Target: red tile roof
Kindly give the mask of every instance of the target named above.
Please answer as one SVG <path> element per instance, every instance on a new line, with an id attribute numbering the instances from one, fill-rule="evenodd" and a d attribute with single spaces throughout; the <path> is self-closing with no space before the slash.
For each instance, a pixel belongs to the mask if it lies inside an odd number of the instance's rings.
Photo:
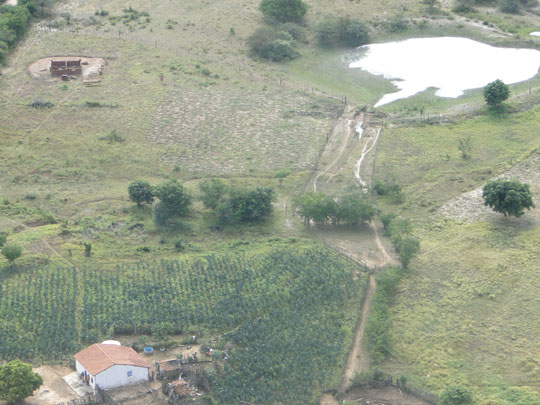
<path id="1" fill-rule="evenodd" d="M 81 351 L 74 355 L 74 357 L 90 374 L 95 375 L 109 368 L 114 365 L 129 365 L 147 368 L 151 366 L 131 348 L 128 347 L 96 343 Z"/>

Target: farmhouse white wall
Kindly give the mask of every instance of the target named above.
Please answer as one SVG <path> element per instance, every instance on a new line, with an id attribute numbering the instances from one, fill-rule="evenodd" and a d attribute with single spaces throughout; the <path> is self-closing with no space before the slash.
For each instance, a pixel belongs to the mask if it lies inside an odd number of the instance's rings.
<path id="1" fill-rule="evenodd" d="M 148 369 L 142 367 L 123 365 L 115 365 L 98 374 L 95 378 L 98 387 L 102 389 L 108 389 L 120 386 L 134 384 L 145 381 L 148 381 L 149 376 Z M 132 375 L 128 377 L 128 371 L 132 371 Z"/>
<path id="2" fill-rule="evenodd" d="M 91 375 L 76 359 L 76 370 L 79 376 L 80 376 L 80 374 L 85 372 L 90 375 L 91 379 L 89 382 L 90 382 L 90 386 L 95 390 L 96 379 L 95 379 L 93 375 Z"/>

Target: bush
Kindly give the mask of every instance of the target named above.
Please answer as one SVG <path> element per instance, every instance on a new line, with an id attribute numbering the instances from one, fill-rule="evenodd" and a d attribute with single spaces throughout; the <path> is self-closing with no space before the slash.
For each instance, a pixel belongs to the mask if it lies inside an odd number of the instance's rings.
<path id="1" fill-rule="evenodd" d="M 138 180 L 130 183 L 128 187 L 128 192 L 130 200 L 134 202 L 139 206 L 141 206 L 145 203 L 152 204 L 154 198 L 153 189 L 151 185 L 146 181 L 142 180 Z"/>
<path id="2" fill-rule="evenodd" d="M 347 46 L 354 47 L 363 45 L 369 42 L 369 35 L 367 27 L 359 20 L 347 18 L 339 18 L 329 17 L 322 21 L 316 26 L 315 31 L 316 37 L 319 45 L 328 47 L 333 46 Z"/>
<path id="3" fill-rule="evenodd" d="M 261 27 L 249 37 L 248 42 L 251 52 L 255 55 L 265 59 L 270 59 L 274 61 L 281 61 L 285 59 L 296 59 L 299 55 L 295 48 L 296 43 L 291 35 L 285 31 L 276 31 L 275 29 L 268 27 Z"/>
<path id="4" fill-rule="evenodd" d="M 11 264 L 13 262 L 22 255 L 22 249 L 20 246 L 12 244 L 8 244 L 3 247 L 1 252 Z"/>
<path id="5" fill-rule="evenodd" d="M 442 393 L 439 400 L 438 405 L 464 405 L 472 403 L 472 397 L 470 393 L 466 388 L 457 385 L 453 385 L 447 387 Z"/>
<path id="6" fill-rule="evenodd" d="M 259 7 L 260 11 L 267 17 L 282 22 L 297 22 L 302 20 L 307 11 L 307 5 L 301 0 L 262 0 Z"/>
<path id="7" fill-rule="evenodd" d="M 170 179 L 154 188 L 154 195 L 160 199 L 162 213 L 167 212 L 171 215 L 175 215 L 182 216 L 187 214 L 192 201 L 191 197 L 187 192 L 179 181 L 175 179 Z"/>
<path id="8" fill-rule="evenodd" d="M 34 100 L 33 102 L 28 105 L 34 108 L 45 109 L 53 108 L 54 106 L 55 105 L 51 102 L 50 101 Z"/>
<path id="9" fill-rule="evenodd" d="M 125 138 L 119 135 L 116 130 L 113 130 L 106 135 L 99 137 L 99 140 L 103 140 L 110 144 L 115 143 L 113 142 L 121 143 L 125 142 Z"/>
<path id="10" fill-rule="evenodd" d="M 5 234 L 1 234 L 0 232 L 0 248 L 4 246 L 7 240 L 7 236 Z"/>
<path id="11" fill-rule="evenodd" d="M 285 32 L 289 33 L 294 40 L 299 41 L 304 41 L 305 39 L 305 31 L 303 27 L 298 24 L 292 22 L 289 22 L 282 24 L 279 26 L 279 30 Z"/>

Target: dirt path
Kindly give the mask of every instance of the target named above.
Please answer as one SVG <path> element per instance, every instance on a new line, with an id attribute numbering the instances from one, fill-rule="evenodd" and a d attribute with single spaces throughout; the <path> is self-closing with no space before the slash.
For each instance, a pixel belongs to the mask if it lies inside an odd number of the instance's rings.
<path id="1" fill-rule="evenodd" d="M 366 349 L 365 344 L 363 344 L 364 332 L 367 318 L 376 286 L 374 275 L 370 274 L 366 293 L 362 307 L 361 316 L 361 320 L 356 330 L 351 349 L 343 373 L 339 392 L 344 393 L 351 386 L 351 380 L 357 372 L 369 369 L 370 363 L 369 356 Z"/>
<path id="2" fill-rule="evenodd" d="M 332 159 L 331 161 L 322 171 L 318 172 L 313 181 L 313 190 L 317 193 L 317 184 L 319 179 L 323 176 L 328 174 L 338 163 L 342 158 L 351 138 L 352 129 L 354 126 L 355 120 L 354 111 L 351 105 L 347 105 L 342 116 L 338 119 L 325 150 L 322 155 L 321 160 L 328 159 Z M 339 166 L 338 168 L 331 177 L 336 174 L 339 169 Z"/>

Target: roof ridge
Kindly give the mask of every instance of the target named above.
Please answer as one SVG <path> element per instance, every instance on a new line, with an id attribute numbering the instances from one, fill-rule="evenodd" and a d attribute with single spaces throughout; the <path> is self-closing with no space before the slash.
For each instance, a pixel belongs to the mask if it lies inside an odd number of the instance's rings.
<path id="1" fill-rule="evenodd" d="M 110 358 L 106 352 L 101 348 L 101 344 L 97 343 L 96 344 L 98 348 L 105 356 L 113 365 L 116 364 L 117 364 L 117 362 Z"/>

